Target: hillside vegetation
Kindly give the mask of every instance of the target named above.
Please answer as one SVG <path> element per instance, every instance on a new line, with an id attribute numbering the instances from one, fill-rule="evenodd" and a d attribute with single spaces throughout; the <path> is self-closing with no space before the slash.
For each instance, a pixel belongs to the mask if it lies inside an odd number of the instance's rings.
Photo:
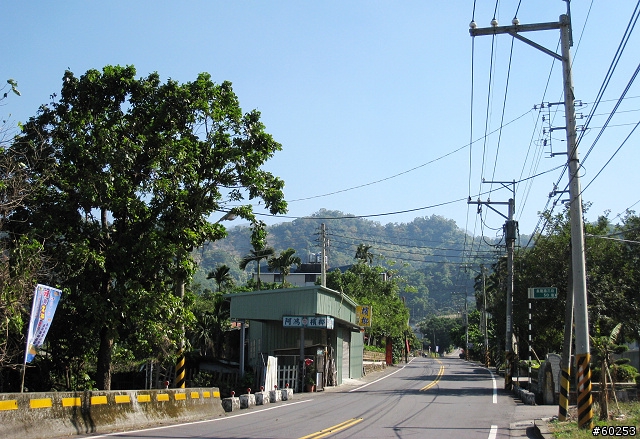
<path id="1" fill-rule="evenodd" d="M 430 315 L 454 312 L 463 309 L 464 293 L 473 296 L 473 281 L 480 263 L 490 265 L 495 261 L 499 251 L 484 242 L 478 244 L 452 221 L 441 216 L 419 217 L 408 223 L 392 223 L 384 225 L 374 221 L 358 218 L 347 218 L 343 212 L 323 209 L 307 218 L 282 223 L 268 227 L 267 243 L 278 252 L 293 247 L 303 262 L 308 261 L 309 254 L 320 253 L 320 229 L 323 222 L 326 226 L 328 241 L 328 261 L 329 271 L 354 264 L 356 250 L 359 244 L 368 245 L 374 257 L 373 264 L 387 268 L 393 276 L 401 276 L 402 296 L 406 298 L 413 322 Z M 249 266 L 245 272 L 238 268 L 241 258 L 251 250 L 249 226 L 237 226 L 229 229 L 227 237 L 196 250 L 194 256 L 200 265 L 191 288 L 195 291 L 216 290 L 213 281 L 205 279 L 208 273 L 225 263 L 229 268 L 237 286 L 246 283 L 255 265 Z M 475 251 L 470 259 L 468 250 L 473 245 Z M 268 272 L 265 263 L 261 268 L 261 272 Z"/>

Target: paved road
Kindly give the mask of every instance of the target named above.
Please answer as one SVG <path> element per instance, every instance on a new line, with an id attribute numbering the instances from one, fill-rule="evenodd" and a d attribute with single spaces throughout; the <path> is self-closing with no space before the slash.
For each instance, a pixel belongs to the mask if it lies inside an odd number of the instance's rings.
<path id="1" fill-rule="evenodd" d="M 404 366 L 389 368 L 384 372 L 372 374 L 361 380 L 353 380 L 338 388 L 317 393 L 295 395 L 294 400 L 236 412 L 225 417 L 212 420 L 119 434 L 108 436 L 120 438 L 316 438 L 324 437 L 339 438 L 509 438 L 511 425 L 540 416 L 531 416 L 530 406 L 524 406 L 502 389 L 503 383 L 484 368 L 454 357 L 438 358 L 415 358 Z M 545 412 L 553 413 L 554 408 L 550 407 Z"/>

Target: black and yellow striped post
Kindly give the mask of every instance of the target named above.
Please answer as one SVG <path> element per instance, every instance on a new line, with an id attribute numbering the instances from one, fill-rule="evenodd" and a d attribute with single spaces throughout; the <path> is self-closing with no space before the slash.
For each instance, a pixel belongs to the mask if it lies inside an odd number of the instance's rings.
<path id="1" fill-rule="evenodd" d="M 584 354 L 576 355 L 577 375 L 577 387 L 578 397 L 577 401 L 578 415 L 578 424 L 579 428 L 593 428 L 593 413 L 592 406 L 591 385 L 590 354 Z"/>
<path id="2" fill-rule="evenodd" d="M 185 388 L 185 376 L 186 372 L 185 363 L 186 362 L 183 347 L 178 352 L 178 357 L 176 362 L 175 373 L 175 388 Z"/>
<path id="3" fill-rule="evenodd" d="M 566 421 L 568 417 L 569 399 L 570 383 L 571 378 L 569 369 L 564 369 L 564 367 L 561 371 L 560 389 L 559 402 L 559 406 L 558 421 Z"/>

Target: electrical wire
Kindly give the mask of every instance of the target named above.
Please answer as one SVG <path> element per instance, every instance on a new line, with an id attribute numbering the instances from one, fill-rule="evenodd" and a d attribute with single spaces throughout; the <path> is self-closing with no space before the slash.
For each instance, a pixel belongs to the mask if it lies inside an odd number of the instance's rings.
<path id="1" fill-rule="evenodd" d="M 476 143 L 482 141 L 485 137 L 481 137 L 475 140 L 472 140 L 468 143 L 422 164 L 401 172 L 381 179 L 355 186 L 328 193 L 295 199 L 286 201 L 289 203 L 303 201 L 329 196 L 350 191 L 390 180 L 408 173 L 414 171 L 448 157 L 458 152 L 467 148 L 470 148 L 470 155 L 471 153 L 471 146 Z M 501 129 L 518 121 L 534 110 L 530 109 L 505 124 L 486 134 L 487 136 L 491 136 Z M 469 194 L 470 192 L 470 185 L 469 187 Z"/>
<path id="2" fill-rule="evenodd" d="M 580 134 L 576 142 L 576 148 L 577 148 L 589 126 L 597 108 L 602 100 L 605 91 L 608 86 L 611 79 L 623 52 L 630 37 L 631 32 L 635 26 L 638 18 L 637 14 L 640 0 L 636 5 L 622 38 L 611 62 L 608 70 L 602 83 L 594 104 L 590 112 L 584 125 L 585 129 Z M 538 229 L 543 218 L 541 216 L 527 244 L 527 248 L 532 240 L 541 235 L 548 223 L 548 219 L 545 220 L 542 230 L 538 233 Z M 568 168 L 568 162 L 557 182 L 553 187 L 557 187 L 564 174 Z M 559 200 L 559 198 L 553 202 L 551 213 Z M 581 39 L 586 27 L 586 20 L 581 35 Z M 550 198 L 549 198 L 544 210 L 546 211 L 549 204 Z M 593 2 L 592 1 L 587 18 L 588 20 Z M 570 184 L 570 180 L 565 187 L 565 192 Z M 586 155 L 582 162 L 583 166 Z M 589 151 L 593 149 L 594 143 Z"/>

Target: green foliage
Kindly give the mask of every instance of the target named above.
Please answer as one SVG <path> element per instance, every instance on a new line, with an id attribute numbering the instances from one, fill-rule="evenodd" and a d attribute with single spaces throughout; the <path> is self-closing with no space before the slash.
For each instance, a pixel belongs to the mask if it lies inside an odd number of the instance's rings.
<path id="1" fill-rule="evenodd" d="M 61 284 L 71 291 L 60 310 L 65 331 L 52 331 L 60 337 L 52 341 L 59 355 L 71 359 L 93 353 L 97 366 L 97 387 L 109 389 L 113 348 L 117 344 L 129 347 L 138 359 L 163 357 L 179 345 L 184 336 L 182 329 L 195 321 L 184 288 L 197 268 L 191 251 L 206 242 L 223 238 L 227 232 L 221 224 L 209 222 L 208 217 L 216 211 L 229 211 L 228 204 L 234 203 L 233 213 L 260 226 L 249 204 L 238 206 L 244 199 L 259 199 L 272 214 L 286 211 L 282 181 L 260 167 L 282 147 L 265 132 L 257 110 L 243 114 L 230 83 L 215 84 L 205 72 L 192 82 L 180 84 L 172 80 L 162 83 L 157 73 L 136 80 L 134 67 L 106 66 L 102 71 L 90 70 L 80 77 L 66 71 L 59 100 L 44 106 L 24 125 L 23 134 L 15 143 L 13 153 L 31 164 L 36 145 L 44 141 L 46 155 L 29 170 L 32 179 L 51 169 L 56 171 L 24 208 L 14 212 L 10 226 L 14 233 L 30 234 L 45 243 L 45 253 L 51 257 Z"/>
<path id="2" fill-rule="evenodd" d="M 419 325 L 420 330 L 424 337 L 423 343 L 431 347 L 431 352 L 435 352 L 435 346 L 439 347 L 438 352 L 441 353 L 449 351 L 456 345 L 460 346 L 460 332 L 464 333 L 461 320 L 458 316 L 442 316 L 440 317 L 433 317 L 422 321 Z"/>
<path id="3" fill-rule="evenodd" d="M 288 248 L 288 249 L 281 252 L 279 256 L 273 256 L 268 259 L 268 267 L 269 271 L 279 271 L 282 276 L 282 285 L 284 286 L 286 282 L 286 276 L 290 274 L 291 266 L 293 265 L 300 266 L 301 262 L 301 258 L 295 255 L 296 251 L 292 248 Z"/>
<path id="4" fill-rule="evenodd" d="M 217 285 L 217 291 L 222 292 L 225 287 L 232 287 L 234 283 L 232 277 L 230 273 L 230 267 L 223 264 L 212 271 L 207 275 L 207 279 L 214 279 Z"/>
<path id="5" fill-rule="evenodd" d="M 355 258 L 360 263 L 366 263 L 370 264 L 374 261 L 374 256 L 371 252 L 371 245 L 359 244 L 359 245 L 356 251 Z"/>
<path id="6" fill-rule="evenodd" d="M 473 272 L 460 272 L 460 255 L 464 248 L 466 234 L 456 226 L 455 222 L 436 215 L 429 217 L 419 217 L 409 223 L 391 224 L 382 225 L 376 222 L 359 218 L 348 218 L 349 214 L 338 211 L 322 209 L 308 217 L 288 222 L 284 222 L 268 227 L 268 245 L 278 253 L 289 248 L 295 249 L 305 265 L 308 254 L 320 252 L 317 239 L 321 224 L 327 222 L 326 218 L 342 218 L 327 223 L 327 231 L 332 244 L 328 258 L 329 272 L 339 266 L 343 269 L 358 262 L 353 259 L 360 245 L 369 246 L 369 254 L 374 257 L 370 262 L 393 272 L 401 279 L 398 283 L 400 295 L 405 298 L 412 322 L 416 323 L 428 316 L 439 314 L 447 314 L 459 311 L 459 305 L 452 300 L 451 292 L 454 286 L 471 290 L 473 283 Z M 202 270 L 205 274 L 219 264 L 226 264 L 233 268 L 238 266 L 238 261 L 250 251 L 251 228 L 239 226 L 229 229 L 227 237 L 194 252 L 202 256 Z M 247 274 L 238 270 L 232 272 L 236 283 L 241 284 L 247 281 Z M 489 248 L 482 242 L 479 248 L 481 252 Z"/>
<path id="7" fill-rule="evenodd" d="M 632 402 L 621 402 L 617 405 L 620 409 L 620 416 L 613 419 L 598 419 L 594 416 L 594 426 L 607 427 L 618 428 L 626 426 L 640 426 L 640 404 L 637 400 Z M 575 439 L 587 439 L 595 437 L 591 429 L 583 428 L 578 427 L 577 419 L 567 422 L 552 421 L 548 424 L 552 433 L 556 438 Z"/>
<path id="8" fill-rule="evenodd" d="M 529 367 L 531 367 L 531 370 L 537 372 L 539 369 L 541 365 L 541 361 L 535 360 L 530 360 L 532 361 L 526 360 L 520 360 L 519 362 L 519 366 L 521 370 L 528 370 Z"/>
<path id="9" fill-rule="evenodd" d="M 261 261 L 265 260 L 274 255 L 275 251 L 272 247 L 254 247 L 254 249 L 240 261 L 239 266 L 241 270 L 245 269 L 249 263 L 254 262 L 256 263 L 257 278 L 256 283 L 256 289 L 260 290 L 261 289 L 260 269 Z"/>
<path id="10" fill-rule="evenodd" d="M 194 375 L 191 381 L 191 387 L 215 387 L 217 384 L 212 373 L 201 371 Z"/>
<path id="11" fill-rule="evenodd" d="M 9 79 L 8 78 L 7 83 L 10 87 L 11 91 L 17 96 L 21 96 L 21 94 L 17 87 L 18 87 L 18 83 L 13 79 Z M 5 100 L 8 96 L 8 92 L 4 92 L 1 99 L 0 100 Z"/>
<path id="12" fill-rule="evenodd" d="M 640 220 L 629 212 L 620 225 L 615 226 L 605 217 L 600 217 L 596 222 L 585 224 L 586 239 L 585 244 L 590 328 L 597 328 L 603 333 L 610 332 L 619 322 L 625 322 L 620 331 L 621 340 L 640 339 L 640 306 L 635 298 L 640 287 L 640 279 L 637 268 L 640 257 L 640 247 L 611 239 L 599 239 L 598 235 L 610 235 L 631 241 L 640 238 Z M 533 350 L 541 357 L 550 352 L 561 352 L 564 338 L 565 305 L 567 294 L 571 260 L 570 247 L 570 225 L 567 211 L 554 216 L 543 214 L 546 224 L 545 235 L 538 236 L 533 246 L 519 249 L 516 253 L 514 263 L 513 325 L 515 335 L 523 342 L 528 332 L 528 298 L 527 289 L 531 287 L 558 287 L 558 298 L 554 300 L 535 300 L 532 304 L 532 326 L 537 334 L 533 341 Z M 486 277 L 486 286 L 488 310 L 492 314 L 495 331 L 495 338 L 503 343 L 505 336 L 506 319 L 505 312 L 506 307 L 505 296 L 507 276 L 506 257 L 495 263 Z M 478 275 L 475 287 L 477 308 L 482 308 L 482 277 Z M 526 346 L 520 346 L 521 351 L 526 350 Z"/>
<path id="13" fill-rule="evenodd" d="M 26 326 L 28 322 L 35 285 L 40 281 L 55 284 L 46 271 L 46 260 L 41 242 L 20 233 L 13 233 L 7 226 L 16 211 L 22 209 L 29 198 L 40 189 L 50 172 L 46 171 L 37 176 L 31 177 L 28 162 L 18 155 L 8 140 L 14 136 L 12 130 L 4 121 L 0 128 L 0 374 L 6 369 L 14 369 L 23 362 L 24 354 Z M 35 152 L 32 162 L 36 164 L 40 158 L 41 142 L 34 145 Z M 12 80 L 6 81 L 14 93 L 19 95 L 16 82 Z M 6 92 L 0 102 L 7 97 Z"/>
<path id="14" fill-rule="evenodd" d="M 214 293 L 207 291 L 202 294 L 195 296 L 195 301 L 192 307 L 196 322 L 187 329 L 187 337 L 192 347 L 199 350 L 201 356 L 205 356 L 209 355 L 215 358 L 224 358 L 224 333 L 230 329 L 229 310 L 229 302 L 224 299 L 220 293 Z"/>
<path id="15" fill-rule="evenodd" d="M 611 367 L 612 378 L 617 382 L 633 382 L 636 375 L 637 375 L 638 371 L 636 368 L 629 364 L 613 364 Z"/>
<path id="16" fill-rule="evenodd" d="M 373 267 L 366 264 L 355 264 L 343 273 L 339 270 L 334 270 L 327 274 L 327 287 L 345 294 L 353 299 L 360 305 L 370 305 L 372 309 L 372 326 L 365 331 L 369 341 L 374 340 L 374 344 L 380 343 L 386 337 L 392 337 L 402 340 L 409 321 L 409 312 L 399 294 L 398 278 L 389 275 L 388 271 L 381 267 Z"/>

